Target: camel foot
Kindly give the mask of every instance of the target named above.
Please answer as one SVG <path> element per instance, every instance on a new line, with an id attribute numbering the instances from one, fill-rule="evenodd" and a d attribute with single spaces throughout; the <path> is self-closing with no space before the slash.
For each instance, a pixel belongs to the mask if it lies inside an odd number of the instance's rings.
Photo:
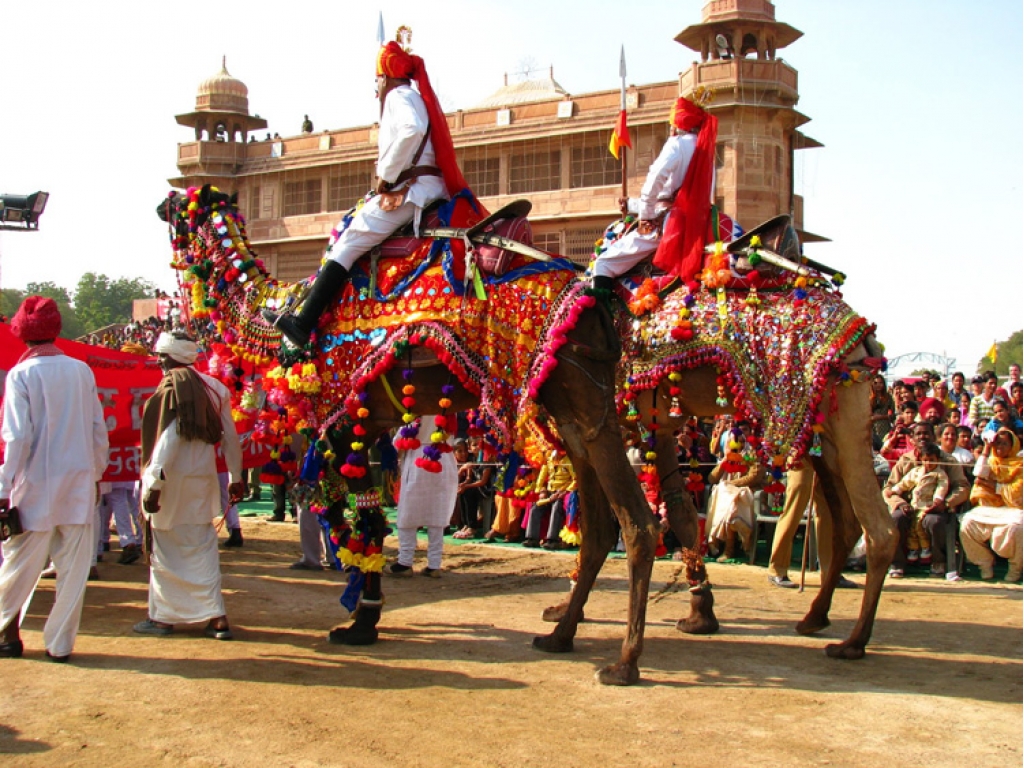
<path id="1" fill-rule="evenodd" d="M 865 650 L 864 646 L 847 641 L 846 642 L 827 645 L 825 649 L 825 653 L 829 658 L 847 660 L 858 660 L 863 658 L 865 654 Z"/>
<path id="2" fill-rule="evenodd" d="M 595 676 L 598 682 L 604 685 L 609 685 L 626 686 L 636 684 L 639 680 L 639 669 L 635 663 L 620 662 L 620 663 L 605 667 L 598 671 Z"/>
<path id="3" fill-rule="evenodd" d="M 677 622 L 676 629 L 683 633 L 697 635 L 706 635 L 716 633 L 720 627 L 717 619 L 714 615 L 706 616 L 698 613 L 694 613 L 687 617 Z"/>
<path id="4" fill-rule="evenodd" d="M 532 642 L 534 648 L 549 653 L 567 653 L 572 652 L 574 648 L 572 639 L 566 640 L 559 640 L 553 632 L 552 634 L 545 636 L 539 636 L 534 638 Z"/>
<path id="5" fill-rule="evenodd" d="M 368 646 L 376 643 L 378 639 L 378 632 L 376 628 L 356 623 L 348 627 L 340 627 L 330 630 L 328 637 L 328 642 L 332 644 L 354 646 Z"/>
<path id="6" fill-rule="evenodd" d="M 551 623 L 557 623 L 564 617 L 568 610 L 568 604 L 563 603 L 545 608 L 542 614 L 542 620 Z"/>
<path id="7" fill-rule="evenodd" d="M 691 589 L 691 612 L 688 617 L 679 621 L 676 626 L 679 631 L 688 634 L 713 634 L 719 630 L 719 623 L 713 611 L 714 599 L 710 586 L 699 588 Z"/>
<path id="8" fill-rule="evenodd" d="M 831 623 L 827 616 L 819 617 L 808 614 L 805 618 L 798 623 L 795 628 L 797 633 L 803 635 L 811 635 L 823 630 L 828 627 Z"/>

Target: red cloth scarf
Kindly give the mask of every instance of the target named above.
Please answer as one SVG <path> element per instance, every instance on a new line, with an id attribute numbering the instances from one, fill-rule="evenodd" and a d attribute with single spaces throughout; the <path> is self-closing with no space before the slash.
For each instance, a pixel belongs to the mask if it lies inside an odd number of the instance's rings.
<path id="1" fill-rule="evenodd" d="M 716 117 L 706 114 L 700 129 L 694 154 L 665 226 L 654 260 L 654 265 L 667 273 L 676 275 L 685 282 L 694 279 L 703 266 L 704 250 L 709 224 L 718 121 Z"/>
<path id="2" fill-rule="evenodd" d="M 381 48 L 377 60 L 377 74 L 395 78 L 406 78 L 414 80 L 426 107 L 430 123 L 431 138 L 435 152 L 437 165 L 441 170 L 449 196 L 453 197 L 462 190 L 467 188 L 467 184 L 458 165 L 448 123 L 430 83 L 422 58 L 404 51 L 397 42 L 391 41 Z"/>

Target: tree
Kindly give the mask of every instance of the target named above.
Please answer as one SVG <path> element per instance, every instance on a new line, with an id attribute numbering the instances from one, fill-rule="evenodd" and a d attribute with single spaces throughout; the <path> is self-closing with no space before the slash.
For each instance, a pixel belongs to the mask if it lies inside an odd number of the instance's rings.
<path id="1" fill-rule="evenodd" d="M 63 338 L 74 339 L 84 334 L 84 327 L 72 305 L 71 298 L 67 290 L 50 281 L 38 283 L 28 283 L 24 295 L 38 295 L 53 299 L 57 305 L 62 317 L 62 331 L 60 335 Z"/>
<path id="2" fill-rule="evenodd" d="M 987 353 L 979 361 L 977 367 L 978 373 L 988 370 L 994 370 L 999 376 L 1004 377 L 1008 374 L 1008 369 L 1011 364 L 1021 365 L 1024 354 L 1024 331 L 1019 330 L 1013 333 L 1008 339 L 996 343 L 996 358 L 995 365 Z"/>
<path id="3" fill-rule="evenodd" d="M 0 289 L 0 314 L 10 320 L 15 313 L 25 297 L 25 292 L 17 289 L 9 288 Z"/>
<path id="4" fill-rule="evenodd" d="M 83 275 L 78 283 L 74 300 L 76 311 L 88 333 L 114 323 L 129 323 L 132 318 L 132 305 L 134 300 L 152 296 L 156 287 L 148 281 L 137 278 L 133 279 L 123 278 L 112 280 L 105 275 L 97 275 L 90 272 Z"/>

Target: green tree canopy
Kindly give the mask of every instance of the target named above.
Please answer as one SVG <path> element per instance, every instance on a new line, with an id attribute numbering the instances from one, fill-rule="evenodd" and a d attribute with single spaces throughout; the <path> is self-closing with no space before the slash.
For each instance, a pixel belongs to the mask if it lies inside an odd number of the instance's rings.
<path id="1" fill-rule="evenodd" d="M 29 295 L 38 295 L 53 299 L 59 308 L 62 318 L 62 330 L 60 335 L 62 338 L 73 339 L 81 336 L 84 332 L 84 325 L 78 317 L 67 289 L 57 285 L 51 281 L 37 283 L 33 282 L 28 284 L 22 298 Z"/>
<path id="2" fill-rule="evenodd" d="M 133 300 L 152 296 L 156 287 L 151 282 L 137 278 L 133 279 L 123 278 L 112 280 L 105 275 L 88 272 L 84 274 L 78 283 L 74 298 L 75 308 L 87 332 L 92 332 L 113 323 L 127 323 L 131 321 Z"/>
<path id="3" fill-rule="evenodd" d="M 1007 376 L 1010 364 L 1021 365 L 1024 354 L 1024 331 L 1019 330 L 1013 333 L 1008 339 L 996 343 L 996 359 L 994 364 L 988 354 L 980 359 L 977 366 L 978 373 L 988 370 L 994 370 L 1001 378 Z"/>

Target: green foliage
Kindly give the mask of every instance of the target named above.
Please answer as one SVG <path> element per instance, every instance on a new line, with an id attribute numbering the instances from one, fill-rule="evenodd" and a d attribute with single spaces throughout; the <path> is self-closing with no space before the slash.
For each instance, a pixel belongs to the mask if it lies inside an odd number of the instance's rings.
<path id="1" fill-rule="evenodd" d="M 71 296 L 66 289 L 50 281 L 38 283 L 28 283 L 23 296 L 38 295 L 53 299 L 59 308 L 62 318 L 62 330 L 60 335 L 62 338 L 73 339 L 79 337 L 85 332 L 84 327 L 72 305 Z"/>
<path id="2" fill-rule="evenodd" d="M 133 300 L 152 296 L 156 287 L 147 280 L 120 278 L 113 281 L 105 275 L 97 275 L 90 272 L 83 275 L 78 283 L 74 299 L 76 311 L 87 331 L 91 332 L 114 323 L 127 323 L 131 321 Z"/>
<path id="3" fill-rule="evenodd" d="M 26 294 L 21 290 L 9 288 L 0 289 L 0 314 L 10 320 L 24 299 Z"/>
<path id="4" fill-rule="evenodd" d="M 1021 365 L 1024 354 L 1024 331 L 1019 330 L 1013 333 L 1008 339 L 996 343 L 997 352 L 995 366 L 986 351 L 985 356 L 980 359 L 977 366 L 978 373 L 988 370 L 994 370 L 1002 378 L 1006 377 L 1010 365 L 1015 363 Z"/>
<path id="5" fill-rule="evenodd" d="M 922 377 L 927 374 L 928 374 L 935 378 L 942 378 L 942 374 L 937 371 L 933 369 L 920 368 L 915 370 L 911 372 L 910 376 L 915 377 Z"/>
<path id="6" fill-rule="evenodd" d="M 24 291 L 10 288 L 0 289 L 0 313 L 10 319 L 27 295 L 39 295 L 51 298 L 56 302 L 61 312 L 63 324 L 61 338 L 77 338 L 114 323 L 127 323 L 131 321 L 133 300 L 154 296 L 155 286 L 147 280 L 122 278 L 112 280 L 104 275 L 97 275 L 90 272 L 82 276 L 73 295 L 66 289 L 52 282 L 29 283 Z"/>

